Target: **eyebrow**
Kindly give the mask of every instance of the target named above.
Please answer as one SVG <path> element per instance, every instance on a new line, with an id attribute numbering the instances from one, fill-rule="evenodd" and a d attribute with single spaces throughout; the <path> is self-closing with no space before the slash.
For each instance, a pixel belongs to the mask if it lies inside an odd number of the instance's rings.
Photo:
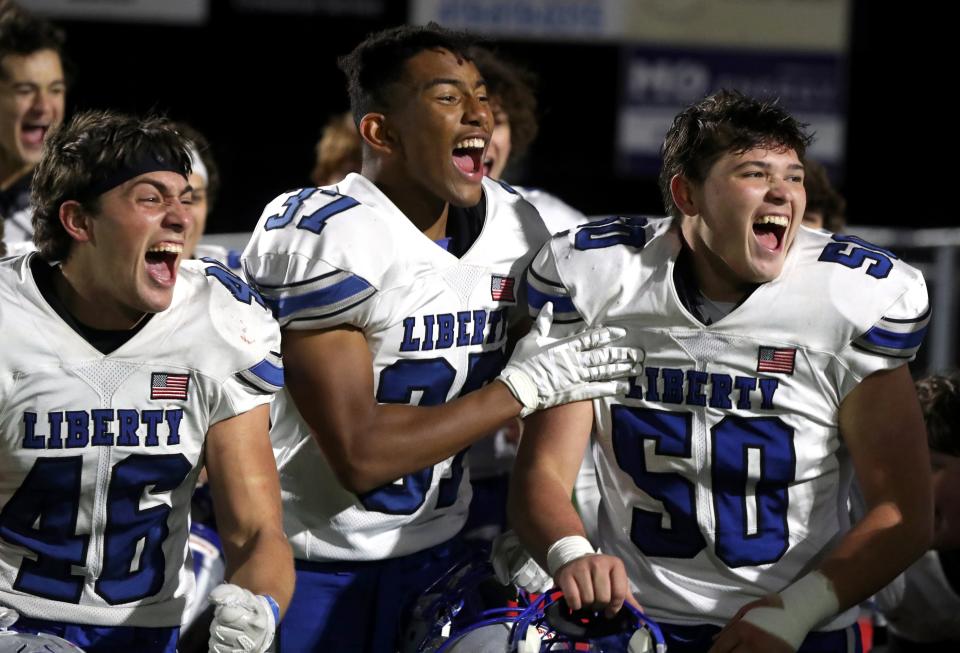
<path id="1" fill-rule="evenodd" d="M 145 184 L 150 185 L 157 189 L 162 195 L 174 195 L 171 188 L 162 182 L 154 179 L 146 178 L 148 179 L 141 179 L 132 186 L 132 189 L 141 184 Z M 182 191 L 176 194 L 178 196 L 182 195 L 188 192 L 192 192 L 194 189 L 188 182 Z"/>
<path id="2" fill-rule="evenodd" d="M 767 169 L 771 168 L 773 165 L 768 162 L 760 160 L 750 160 L 742 162 L 735 167 L 734 170 L 738 170 L 745 167 L 751 166 L 755 166 Z M 804 170 L 803 163 L 790 163 L 786 168 L 793 170 Z"/>
<path id="3" fill-rule="evenodd" d="M 463 87 L 467 85 L 462 80 L 453 78 L 435 78 L 424 84 L 423 89 L 427 90 L 435 86 L 447 84 L 453 85 L 459 87 Z M 474 89 L 487 85 L 486 79 L 480 78 L 473 86 Z"/>

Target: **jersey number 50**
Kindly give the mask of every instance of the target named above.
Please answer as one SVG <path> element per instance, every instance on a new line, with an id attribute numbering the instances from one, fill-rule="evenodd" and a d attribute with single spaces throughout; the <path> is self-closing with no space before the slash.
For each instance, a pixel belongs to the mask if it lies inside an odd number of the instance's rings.
<path id="1" fill-rule="evenodd" d="M 796 459 L 793 441 L 793 430 L 777 417 L 726 417 L 711 428 L 712 450 L 710 473 L 716 536 L 716 554 L 729 568 L 774 563 L 785 553 L 788 543 L 788 485 L 794 480 Z M 637 487 L 662 506 L 662 510 L 633 508 L 630 538 L 645 555 L 678 558 L 694 558 L 706 545 L 697 516 L 696 484 L 676 470 L 686 467 L 682 461 L 692 459 L 692 414 L 624 406 L 613 406 L 613 446 L 618 465 L 632 477 Z"/>

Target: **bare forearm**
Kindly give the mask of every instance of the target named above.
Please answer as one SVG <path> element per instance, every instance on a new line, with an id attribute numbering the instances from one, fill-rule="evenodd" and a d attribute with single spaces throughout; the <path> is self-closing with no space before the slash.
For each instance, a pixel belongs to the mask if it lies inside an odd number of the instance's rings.
<path id="1" fill-rule="evenodd" d="M 931 534 L 931 524 L 922 506 L 905 507 L 902 512 L 894 503 L 882 503 L 875 506 L 848 532 L 835 549 L 821 565 L 820 570 L 830 579 L 842 610 L 859 603 L 885 586 L 923 553 L 929 545 Z"/>
<path id="2" fill-rule="evenodd" d="M 353 492 L 365 492 L 446 459 L 493 432 L 511 418 L 519 414 L 520 405 L 503 383 L 494 382 L 459 399 L 437 406 L 417 406 L 382 404 L 371 407 L 366 416 L 355 415 L 349 438 L 324 437 L 324 424 L 315 425 L 321 446 L 332 460 L 341 482 Z"/>
<path id="3" fill-rule="evenodd" d="M 245 588 L 256 594 L 269 595 L 278 603 L 281 615 L 285 613 L 291 599 L 295 581 L 291 550 L 288 542 L 282 531 L 271 530 L 254 535 L 241 545 L 224 542 L 227 560 L 227 581 Z"/>
<path id="4" fill-rule="evenodd" d="M 578 514 L 572 505 L 570 492 L 558 481 L 546 481 L 542 475 L 519 477 L 515 474 L 511 486 L 508 508 L 511 527 L 517 532 L 528 551 L 545 570 L 547 566 L 547 549 L 560 538 L 572 535 L 586 536 L 585 530 Z"/>

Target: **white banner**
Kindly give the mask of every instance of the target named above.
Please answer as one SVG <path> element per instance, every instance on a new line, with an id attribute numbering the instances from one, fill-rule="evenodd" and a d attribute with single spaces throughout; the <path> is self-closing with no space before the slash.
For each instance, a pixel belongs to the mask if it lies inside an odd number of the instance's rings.
<path id="1" fill-rule="evenodd" d="M 435 21 L 449 28 L 465 29 L 500 37 L 551 39 L 573 39 L 699 47 L 735 47 L 739 49 L 763 49 L 772 47 L 780 51 L 845 52 L 847 48 L 851 0 L 410 0 L 410 21 L 419 24 Z"/>

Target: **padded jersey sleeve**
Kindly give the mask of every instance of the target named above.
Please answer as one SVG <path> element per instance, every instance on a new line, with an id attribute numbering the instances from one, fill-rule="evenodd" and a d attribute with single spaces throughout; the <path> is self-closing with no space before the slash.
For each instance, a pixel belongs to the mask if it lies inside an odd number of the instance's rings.
<path id="1" fill-rule="evenodd" d="M 362 265 L 368 263 L 367 259 L 382 254 L 371 248 L 366 237 L 369 226 L 363 217 L 364 207 L 350 197 L 324 189 L 304 189 L 283 194 L 268 204 L 243 255 L 243 264 L 246 277 L 264 299 L 282 328 L 299 329 L 321 329 L 347 325 L 364 328 L 370 318 L 369 311 L 378 289 L 362 274 L 346 269 L 345 261 L 360 256 Z M 327 223 L 332 218 L 338 218 L 337 223 Z"/>
<path id="2" fill-rule="evenodd" d="M 268 402 L 284 385 L 283 367 L 280 352 L 280 331 L 264 300 L 241 279 L 223 264 L 212 259 L 205 259 L 203 268 L 208 322 L 219 337 L 216 348 L 210 340 L 203 352 L 197 352 L 198 370 L 201 374 L 201 388 L 209 413 L 209 424 L 236 416 Z"/>
<path id="3" fill-rule="evenodd" d="M 562 281 L 556 265 L 554 252 L 552 245 L 559 236 L 546 242 L 537 254 L 527 271 L 526 280 L 526 290 L 529 316 L 535 319 L 547 302 L 553 305 L 553 323 L 550 334 L 559 338 L 582 330 L 585 326 L 584 319 L 579 313 L 571 298 L 570 293 Z"/>
<path id="4" fill-rule="evenodd" d="M 847 345 L 839 354 L 839 358 L 844 367 L 850 372 L 841 386 L 841 396 L 844 396 L 866 377 L 877 371 L 896 368 L 914 359 L 922 343 L 928 328 L 931 312 L 926 285 L 919 272 L 910 268 L 912 274 L 904 292 L 888 307 L 884 310 L 881 318 L 870 328 Z"/>

